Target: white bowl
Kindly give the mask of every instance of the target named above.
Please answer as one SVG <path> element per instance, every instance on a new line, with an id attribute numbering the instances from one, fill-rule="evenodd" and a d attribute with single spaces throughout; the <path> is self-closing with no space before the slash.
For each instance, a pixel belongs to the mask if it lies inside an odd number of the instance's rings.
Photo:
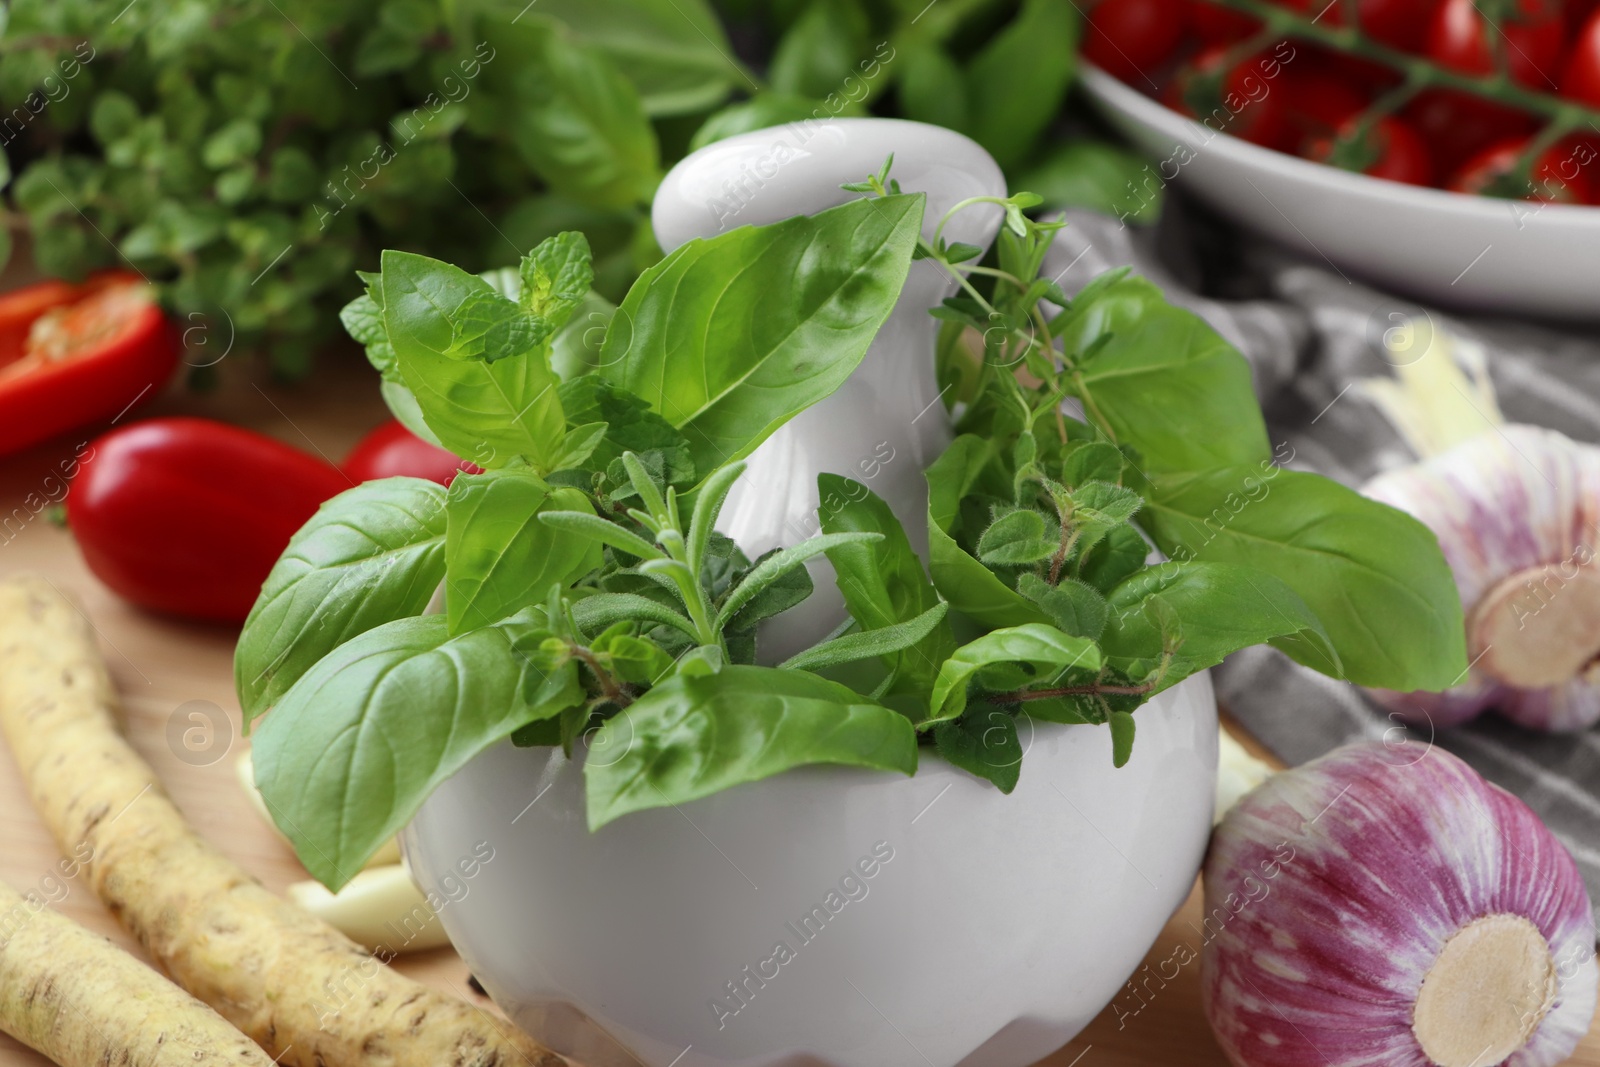
<path id="1" fill-rule="evenodd" d="M 1026 753 L 1017 790 L 1008 796 L 926 751 L 915 777 L 834 767 L 805 768 L 672 808 L 633 813 L 591 834 L 586 825 L 581 765 L 550 749 L 491 748 L 438 789 L 403 835 L 408 863 L 423 889 L 449 901 L 438 916 L 475 975 L 518 1026 L 590 1067 L 886 1067 L 1025 1067 L 1067 1042 L 1116 995 L 1192 885 L 1209 834 L 1217 758 L 1217 717 L 1209 677 L 1199 674 L 1141 707 L 1132 760 L 1115 770 L 1106 727 L 1023 724 Z"/>
<path id="2" fill-rule="evenodd" d="M 1080 81 L 1111 123 L 1154 161 L 1149 173 L 1153 187 L 1173 180 L 1228 217 L 1332 267 L 1412 296 L 1462 308 L 1591 320 L 1600 319 L 1600 207 L 1543 204 L 1466 195 L 1388 181 L 1293 157 L 1217 132 L 1171 110 L 1098 69 L 1085 65 Z"/>

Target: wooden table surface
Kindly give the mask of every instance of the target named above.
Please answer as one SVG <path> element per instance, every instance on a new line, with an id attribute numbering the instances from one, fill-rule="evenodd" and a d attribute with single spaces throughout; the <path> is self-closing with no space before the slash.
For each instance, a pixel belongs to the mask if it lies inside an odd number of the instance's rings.
<path id="1" fill-rule="evenodd" d="M 238 709 L 231 676 L 233 628 L 193 624 L 149 615 L 118 600 L 87 571 L 69 533 L 49 523 L 44 515 L 17 524 L 13 508 L 28 516 L 39 498 L 59 491 L 49 475 L 86 438 L 81 433 L 0 461 L 0 575 L 35 568 L 78 600 L 97 627 L 105 656 L 123 698 L 127 729 L 136 748 L 152 763 L 174 800 L 206 838 L 275 892 L 306 876 L 289 849 L 260 821 L 235 780 L 233 765 L 246 742 L 237 735 Z M 249 361 L 233 356 L 219 364 L 223 385 L 204 397 L 173 387 L 137 415 L 192 413 L 224 418 L 337 460 L 362 434 L 385 418 L 373 374 L 357 359 L 334 362 L 299 387 L 274 386 Z M 1077 1039 L 1038 1067 L 1220 1067 L 1227 1062 L 1211 1036 L 1200 1007 L 1198 963 L 1189 963 L 1164 983 L 1152 977 L 1139 1012 L 1108 1009 Z M 0 755 L 0 877 L 21 890 L 40 886 L 58 859 L 57 848 L 35 815 L 10 755 Z M 468 969 L 449 949 L 402 958 L 395 966 L 427 982 L 486 1004 L 467 989 Z M 138 954 L 138 948 L 82 885 L 67 884 L 57 909 Z M 1195 891 L 1167 925 L 1146 960 L 1153 974 L 1181 942 L 1198 950 L 1199 891 Z M 194 752 L 168 740 L 170 724 L 189 727 L 189 702 L 204 701 L 223 710 L 229 724 Z M 39 1067 L 48 1061 L 0 1033 L 0 1067 Z M 1600 1067 L 1599 1026 L 1568 1063 Z M 225 337 L 207 339 L 214 354 Z"/>

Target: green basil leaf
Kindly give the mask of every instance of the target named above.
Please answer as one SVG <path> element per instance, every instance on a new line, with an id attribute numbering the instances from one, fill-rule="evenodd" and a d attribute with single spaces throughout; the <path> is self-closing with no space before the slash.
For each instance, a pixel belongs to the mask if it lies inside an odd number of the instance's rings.
<path id="1" fill-rule="evenodd" d="M 735 84 L 749 85 L 748 78 L 733 60 L 734 50 L 709 0 L 540 0 L 538 10 L 565 23 L 576 35 L 608 56 L 636 87 L 646 112 L 653 117 L 694 114 L 720 103 Z"/>
<path id="2" fill-rule="evenodd" d="M 690 241 L 643 274 L 625 298 L 606 336 L 599 373 L 641 398 L 686 434 L 700 476 L 749 453 L 778 426 L 836 389 L 856 367 L 899 296 L 920 230 L 923 202 L 920 195 L 854 201 L 808 217 L 798 217 L 764 227 L 743 227 L 711 239 Z"/>
<path id="3" fill-rule="evenodd" d="M 913 37 L 896 43 L 897 99 L 905 118 L 964 131 L 971 128 L 971 94 L 966 84 L 962 70 L 940 44 Z"/>
<path id="4" fill-rule="evenodd" d="M 1014 186 L 1037 192 L 1051 208 L 1080 207 L 1140 223 L 1153 223 L 1160 215 L 1165 184 L 1153 168 L 1142 156 L 1112 144 L 1088 139 L 1076 139 L 1052 148 L 1044 158 L 1024 172 Z"/>
<path id="5" fill-rule="evenodd" d="M 401 382 L 384 379 L 380 384 L 380 394 L 391 414 L 414 435 L 439 447 L 445 447 L 427 423 L 414 393 Z"/>
<path id="6" fill-rule="evenodd" d="M 940 603 L 915 618 L 877 629 L 855 632 L 818 644 L 795 655 L 779 666 L 788 669 L 815 670 L 877 657 L 887 657 L 911 648 L 931 635 L 948 613 L 948 605 Z"/>
<path id="7" fill-rule="evenodd" d="M 1024 0 L 1020 14 L 982 48 L 969 64 L 966 81 L 970 104 L 968 132 L 1007 170 L 1023 163 L 1050 122 L 1056 117 L 1075 72 L 1079 23 L 1075 6 L 1068 0 Z"/>
<path id="8" fill-rule="evenodd" d="M 827 551 L 839 590 L 852 617 L 867 632 L 903 625 L 924 617 L 942 603 L 898 520 L 885 501 L 856 481 L 826 472 L 818 476 L 820 525 L 824 533 L 869 532 L 881 534 L 881 541 L 840 545 Z M 886 659 L 886 664 L 895 674 L 894 692 L 909 692 L 925 699 L 940 665 L 957 646 L 949 623 L 942 618 L 925 637 Z"/>
<path id="9" fill-rule="evenodd" d="M 484 67 L 483 76 L 493 94 L 471 94 L 467 105 L 479 105 L 478 125 L 508 137 L 524 159 L 555 192 L 596 208 L 622 208 L 648 201 L 659 176 L 659 146 L 638 92 L 613 60 L 596 47 L 583 43 L 557 24 L 534 17 L 512 18 L 486 18 L 483 35 L 508 55 Z"/>
<path id="10" fill-rule="evenodd" d="M 594 830 L 629 812 L 683 803 L 807 764 L 839 764 L 914 774 L 917 761 L 916 738 L 909 719 L 866 700 L 845 687 L 806 672 L 728 664 L 716 673 L 693 677 L 677 674 L 646 693 L 597 732 L 592 751 L 608 753 L 605 760 L 592 757 L 585 767 L 589 827 Z"/>
<path id="11" fill-rule="evenodd" d="M 925 472 L 929 488 L 929 569 L 936 591 L 951 604 L 952 609 L 994 628 L 1048 622 L 1048 615 L 1009 587 L 989 569 L 963 549 L 954 537 L 959 521 L 960 501 L 974 489 L 993 457 L 993 444 L 972 434 L 959 436 Z"/>
<path id="12" fill-rule="evenodd" d="M 1271 456 L 1264 424 L 1252 387 L 1250 367 L 1243 357 L 1195 314 L 1169 304 L 1154 285 L 1142 278 L 1126 276 L 1074 300 L 1057 331 L 1070 355 L 1088 352 L 1102 335 L 1110 336 L 1081 366 L 1081 387 L 1077 390 L 1087 409 L 1101 413 L 1118 443 L 1134 446 L 1141 454 L 1140 467 L 1150 474 L 1201 470 L 1260 461 Z M 1162 411 L 1161 418 L 1150 418 L 1150 411 Z"/>
<path id="13" fill-rule="evenodd" d="M 1050 625 L 1030 624 L 996 630 L 962 646 L 941 666 L 932 694 L 928 722 L 956 719 L 966 709 L 967 685 L 979 671 L 990 666 L 1017 663 L 1054 675 L 1069 669 L 1093 672 L 1101 666 L 1100 650 L 1092 640 L 1067 634 Z"/>
<path id="14" fill-rule="evenodd" d="M 302 676 L 261 723 L 252 744 L 256 782 L 273 817 L 312 876 L 334 891 L 349 881 L 378 848 L 408 822 L 429 794 L 473 757 L 532 718 L 524 696 L 528 673 L 537 671 L 528 657 L 513 654 L 513 641 L 536 625 L 528 615 L 452 637 L 442 614 L 396 620 L 368 631 L 335 649 Z"/>
<path id="15" fill-rule="evenodd" d="M 1276 576 L 1299 595 L 1322 624 L 1340 660 L 1342 676 L 1358 684 L 1400 690 L 1442 690 L 1459 681 L 1467 668 L 1462 610 L 1455 583 L 1432 531 L 1413 518 L 1323 477 L 1262 464 L 1157 480 L 1140 519 L 1165 553 L 1174 558 L 1241 564 Z M 1326 658 L 1304 642 L 1279 646 L 1298 661 L 1317 670 L 1328 670 Z"/>
<path id="16" fill-rule="evenodd" d="M 1112 616 L 1099 641 L 1106 664 L 1134 679 L 1146 679 L 1159 669 L 1164 648 L 1177 644 L 1160 688 L 1165 689 L 1188 676 L 1215 665 L 1237 650 L 1270 641 L 1282 648 L 1296 648 L 1300 660 L 1320 664 L 1321 671 L 1337 676 L 1339 660 L 1319 620 L 1298 594 L 1279 578 L 1253 567 L 1226 563 L 1169 561 L 1147 568 L 1117 587 L 1108 598 Z M 1147 610 L 1154 600 L 1171 610 L 1171 620 L 1163 618 L 1164 610 Z"/>
<path id="17" fill-rule="evenodd" d="M 524 461 L 538 469 L 559 455 L 566 425 L 556 389 L 558 382 L 542 349 L 491 362 L 469 357 L 483 336 L 470 334 L 483 320 L 458 313 L 491 306 L 493 300 L 517 308 L 480 278 L 427 257 L 389 250 L 383 253 L 382 289 L 385 327 L 403 377 L 431 428 L 445 448 L 485 468 L 512 466 Z M 457 341 L 467 342 L 465 353 Z"/>
<path id="18" fill-rule="evenodd" d="M 241 632 L 235 655 L 235 678 L 245 726 L 277 702 L 308 669 L 338 646 L 377 625 L 422 613 L 444 575 L 445 490 L 433 482 L 398 476 L 365 483 L 331 498 L 294 536 L 266 580 Z"/>
<path id="19" fill-rule="evenodd" d="M 993 783 L 1005 794 L 1011 793 L 1018 782 L 1023 754 L 1015 717 L 1005 710 L 988 705 L 976 705 L 956 721 L 938 723 L 932 730 L 938 754 L 955 766 Z"/>
<path id="20" fill-rule="evenodd" d="M 526 606 L 545 603 L 551 584 L 567 585 L 601 565 L 601 547 L 591 538 L 541 523 L 537 516 L 555 511 L 594 515 L 587 498 L 576 489 L 551 487 L 527 471 L 510 470 L 457 475 L 448 490 L 446 556 L 449 578 L 446 595 L 446 610 L 451 633 L 477 628 L 507 617 Z"/>

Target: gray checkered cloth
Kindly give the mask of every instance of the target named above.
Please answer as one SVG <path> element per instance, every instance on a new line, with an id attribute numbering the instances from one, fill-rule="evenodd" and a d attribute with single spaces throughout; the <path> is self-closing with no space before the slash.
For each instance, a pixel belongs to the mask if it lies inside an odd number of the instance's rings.
<path id="1" fill-rule="evenodd" d="M 1294 449 L 1294 467 L 1313 470 L 1357 488 L 1378 471 L 1413 461 L 1412 452 L 1382 415 L 1350 385 L 1357 379 L 1393 374 L 1380 340 L 1396 312 L 1414 314 L 1422 308 L 1364 285 L 1325 261 L 1311 261 L 1241 234 L 1174 197 L 1155 229 L 1137 229 L 1091 212 L 1072 211 L 1047 264 L 1070 295 L 1105 269 L 1128 264 L 1163 288 L 1169 298 L 1201 315 L 1250 359 L 1274 445 L 1287 441 Z M 1571 852 L 1585 877 L 1592 900 L 1600 905 L 1600 727 L 1579 735 L 1545 735 L 1518 728 L 1491 713 L 1433 739 L 1533 807 Z M 1300 667 L 1273 649 L 1259 647 L 1236 654 L 1214 672 L 1219 700 L 1251 734 L 1289 764 L 1301 763 L 1353 739 L 1378 738 L 1400 727 L 1356 688 Z M 1549 426 L 1577 440 L 1600 442 L 1600 338 L 1573 330 L 1428 310 L 1434 321 L 1485 346 L 1500 405 L 1507 421 Z"/>

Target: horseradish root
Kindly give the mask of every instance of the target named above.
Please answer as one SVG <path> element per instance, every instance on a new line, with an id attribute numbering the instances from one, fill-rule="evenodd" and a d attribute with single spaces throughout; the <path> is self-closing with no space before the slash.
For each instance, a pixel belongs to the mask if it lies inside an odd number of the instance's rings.
<path id="1" fill-rule="evenodd" d="M 0 582 L 0 726 L 21 769 L 36 807 L 65 853 L 91 855 L 83 876 L 112 912 L 181 986 L 213 1007 L 286 1067 L 497 1067 L 564 1067 L 566 1061 L 492 1016 L 399 975 L 324 923 L 268 892 L 194 833 L 161 789 L 152 771 L 118 733 L 111 713 L 115 696 L 86 619 L 43 577 L 23 574 Z"/>
<path id="2" fill-rule="evenodd" d="M 35 893 L 26 898 L 0 882 L 0 1029 L 64 1067 L 102 1067 L 111 1063 L 133 1067 L 272 1067 L 270 1057 L 217 1013 L 105 939 L 51 910 L 46 900 Z"/>
<path id="3" fill-rule="evenodd" d="M 1203 875 L 1206 916 L 1201 980 L 1206 1012 L 1221 1046 L 1239 1067 L 1549 1067 L 1567 1058 L 1587 1030 L 1596 1005 L 1595 926 L 1585 888 L 1571 857 L 1531 810 L 1443 750 L 1414 743 L 1350 745 L 1298 768 L 1275 775 L 1240 801 L 1217 828 Z"/>

